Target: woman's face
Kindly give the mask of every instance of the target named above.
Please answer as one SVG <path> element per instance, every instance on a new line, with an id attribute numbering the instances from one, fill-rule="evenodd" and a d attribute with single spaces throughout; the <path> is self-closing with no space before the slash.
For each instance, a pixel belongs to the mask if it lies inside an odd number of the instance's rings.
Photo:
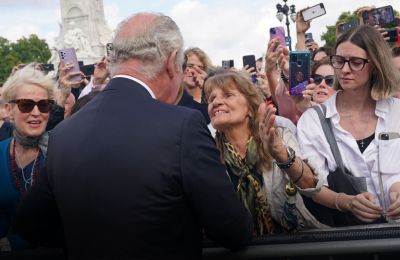
<path id="1" fill-rule="evenodd" d="M 191 54 L 187 56 L 187 61 L 186 68 L 184 71 L 183 76 L 183 80 L 186 84 L 187 86 L 192 88 L 197 87 L 198 87 L 197 77 L 198 73 L 197 74 L 196 68 L 204 71 L 205 70 L 204 65 L 200 60 L 196 54 Z"/>
<path id="2" fill-rule="evenodd" d="M 371 77 L 372 69 L 372 63 L 366 63 L 362 70 L 358 71 L 351 70 L 348 62 L 345 62 L 343 68 L 339 69 L 335 69 L 336 78 L 339 82 L 341 86 L 344 90 L 355 90 L 360 88 L 364 88 L 369 89 L 369 82 Z M 336 55 L 341 56 L 348 60 L 353 57 L 368 59 L 366 51 L 354 44 L 348 41 L 342 43 L 337 47 L 336 51 Z"/>
<path id="3" fill-rule="evenodd" d="M 324 77 L 329 77 L 326 79 L 322 80 L 320 84 L 318 84 L 316 89 L 315 89 L 313 97 L 313 101 L 317 103 L 322 103 L 335 93 L 336 91 L 333 87 L 334 71 L 333 67 L 330 65 L 322 65 L 315 71 L 314 76 L 320 80 Z"/>
<path id="4" fill-rule="evenodd" d="M 247 126 L 249 121 L 250 113 L 248 106 L 248 103 L 244 95 L 238 91 L 237 87 L 232 83 L 230 83 L 223 89 L 214 86 L 209 95 L 208 102 L 208 113 L 210 117 L 212 125 L 214 128 L 222 132 L 232 128 Z"/>
<path id="5" fill-rule="evenodd" d="M 31 112 L 24 113 L 20 111 L 17 104 L 12 103 L 8 105 L 9 114 L 14 121 L 15 126 L 22 135 L 25 136 L 36 137 L 41 135 L 45 130 L 48 121 L 49 113 L 41 113 L 36 104 Z M 49 98 L 47 91 L 43 88 L 36 85 L 30 84 L 25 84 L 17 89 L 16 97 L 15 100 L 24 99 L 29 99 L 37 101 Z"/>

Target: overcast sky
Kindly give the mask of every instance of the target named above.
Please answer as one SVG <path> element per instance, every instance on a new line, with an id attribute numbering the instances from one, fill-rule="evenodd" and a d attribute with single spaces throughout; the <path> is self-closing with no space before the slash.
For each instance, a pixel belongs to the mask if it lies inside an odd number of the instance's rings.
<path id="1" fill-rule="evenodd" d="M 283 4 L 283 0 L 200 0 L 104 0 L 105 15 L 111 29 L 114 29 L 119 22 L 131 14 L 141 11 L 150 11 L 161 12 L 172 17 L 176 21 L 182 32 L 186 47 L 195 46 L 202 48 L 210 57 L 214 64 L 221 65 L 221 60 L 234 59 L 236 66 L 241 66 L 241 59 L 242 55 L 254 54 L 258 57 L 263 54 L 269 37 L 269 27 L 286 26 L 278 21 L 276 17 L 276 3 Z M 0 36 L 13 41 L 21 37 L 31 34 L 36 34 L 47 40 L 50 45 L 54 42 L 54 37 L 58 36 L 58 23 L 61 19 L 59 0 L 0 0 Z M 353 11 L 361 6 L 372 5 L 379 7 L 391 4 L 396 10 L 400 10 L 400 1 L 376 1 L 354 0 L 341 1 L 337 0 L 325 0 L 324 2 L 327 14 L 312 21 L 312 26 L 310 30 L 313 34 L 314 38 L 321 46 L 325 43 L 320 40 L 321 34 L 326 30 L 326 26 L 334 24 L 342 11 Z M 288 0 L 288 5 L 295 4 L 297 10 L 320 3 L 320 1 Z M 291 36 L 295 38 L 295 28 L 293 23 L 290 27 Z"/>

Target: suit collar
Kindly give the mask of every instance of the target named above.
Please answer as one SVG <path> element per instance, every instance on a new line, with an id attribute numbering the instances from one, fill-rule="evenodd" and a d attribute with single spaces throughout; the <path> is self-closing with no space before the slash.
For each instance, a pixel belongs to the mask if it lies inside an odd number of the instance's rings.
<path id="1" fill-rule="evenodd" d="M 150 87 L 147 86 L 147 84 L 140 80 L 131 76 L 125 75 L 116 75 L 112 78 L 114 79 L 115 78 L 124 78 L 134 81 L 139 84 L 146 89 L 149 94 L 150 94 L 153 99 L 156 99 L 154 92 L 152 91 Z"/>

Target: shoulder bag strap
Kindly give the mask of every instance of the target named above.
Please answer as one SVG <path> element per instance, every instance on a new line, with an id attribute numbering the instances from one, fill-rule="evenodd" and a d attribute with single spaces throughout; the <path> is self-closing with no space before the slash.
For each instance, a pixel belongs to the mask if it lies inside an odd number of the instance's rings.
<path id="1" fill-rule="evenodd" d="M 329 144 L 338 168 L 339 166 L 343 173 L 345 170 L 341 155 L 335 138 L 333 132 L 331 124 L 330 118 L 325 118 L 326 112 L 326 108 L 324 104 L 320 104 L 322 105 L 316 105 L 311 108 L 315 109 L 319 117 L 323 131 L 327 140 Z M 322 111 L 321 109 L 322 106 Z"/>

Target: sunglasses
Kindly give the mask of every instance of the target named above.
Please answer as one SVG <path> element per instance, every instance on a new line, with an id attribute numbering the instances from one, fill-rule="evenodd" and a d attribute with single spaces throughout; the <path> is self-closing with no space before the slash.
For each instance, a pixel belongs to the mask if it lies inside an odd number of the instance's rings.
<path id="1" fill-rule="evenodd" d="M 327 85 L 331 87 L 332 87 L 335 77 L 333 75 L 329 75 L 325 76 L 325 77 L 318 74 L 313 74 L 315 75 L 312 75 L 313 80 L 314 78 L 314 82 L 316 85 L 320 85 L 322 83 L 323 79 Z"/>
<path id="2" fill-rule="evenodd" d="M 8 103 L 13 103 L 17 104 L 19 110 L 23 113 L 28 113 L 30 112 L 35 108 L 33 107 L 37 106 L 40 112 L 43 113 L 49 113 L 54 103 L 54 101 L 49 99 L 44 99 L 37 101 L 37 102 L 31 99 L 16 99 L 18 100 L 13 100 Z"/>

